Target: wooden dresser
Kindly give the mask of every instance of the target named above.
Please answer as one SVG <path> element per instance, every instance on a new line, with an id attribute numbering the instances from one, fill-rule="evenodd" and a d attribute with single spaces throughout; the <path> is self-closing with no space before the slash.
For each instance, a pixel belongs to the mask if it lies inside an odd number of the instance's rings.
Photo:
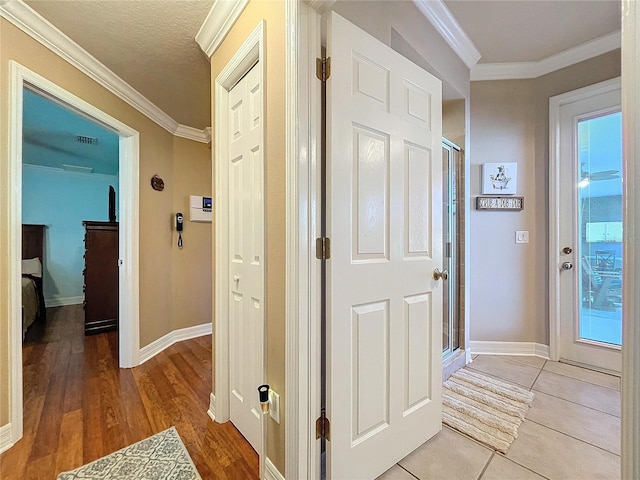
<path id="1" fill-rule="evenodd" d="M 84 285 L 85 335 L 95 334 L 118 329 L 119 287 L 119 269 L 117 264 L 119 256 L 118 223 L 90 221 L 84 221 L 85 231 L 85 254 Z"/>

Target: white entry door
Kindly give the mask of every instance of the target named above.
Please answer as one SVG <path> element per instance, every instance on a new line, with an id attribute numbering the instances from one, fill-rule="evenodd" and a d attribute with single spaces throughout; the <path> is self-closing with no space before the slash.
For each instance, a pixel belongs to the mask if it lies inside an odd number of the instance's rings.
<path id="1" fill-rule="evenodd" d="M 228 158 L 229 224 L 229 352 L 230 420 L 259 453 L 261 441 L 261 412 L 256 388 L 264 382 L 264 211 L 262 87 L 260 83 L 259 69 L 255 66 L 229 91 L 229 154 Z"/>
<path id="2" fill-rule="evenodd" d="M 560 317 L 559 354 L 560 359 L 615 372 L 621 372 L 622 314 L 622 253 L 623 235 L 622 212 L 622 141 L 620 104 L 621 100 L 620 82 L 612 81 L 565 95 L 566 101 L 559 106 L 559 137 L 557 190 L 559 202 L 558 215 L 559 244 L 555 253 L 556 265 Z"/>
<path id="3" fill-rule="evenodd" d="M 327 415 L 332 425 L 328 445 L 328 479 L 373 479 L 438 432 L 441 426 L 442 282 L 433 279 L 434 269 L 442 267 L 441 82 L 332 11 L 327 21 L 327 52 L 331 59 L 331 72 L 327 85 L 327 225 L 332 255 L 328 262 Z"/>

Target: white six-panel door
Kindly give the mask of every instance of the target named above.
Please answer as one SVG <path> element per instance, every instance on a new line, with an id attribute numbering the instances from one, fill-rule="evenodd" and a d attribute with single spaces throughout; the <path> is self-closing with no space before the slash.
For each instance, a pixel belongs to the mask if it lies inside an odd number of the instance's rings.
<path id="1" fill-rule="evenodd" d="M 264 321 L 264 212 L 262 88 L 258 68 L 254 67 L 229 91 L 229 153 L 228 157 L 229 223 L 228 237 L 229 245 L 229 355 L 230 419 L 256 451 L 260 452 L 261 432 L 261 412 L 256 388 L 263 383 Z"/>
<path id="2" fill-rule="evenodd" d="M 327 190 L 328 232 L 331 239 L 331 258 L 328 262 L 328 326 L 327 415 L 331 421 L 328 472 L 331 479 L 373 479 L 441 430 L 441 372 L 442 284 L 433 280 L 433 269 L 442 267 L 441 214 L 441 85 L 440 81 L 333 12 L 327 20 L 327 52 L 331 59 L 331 75 L 327 82 Z"/>

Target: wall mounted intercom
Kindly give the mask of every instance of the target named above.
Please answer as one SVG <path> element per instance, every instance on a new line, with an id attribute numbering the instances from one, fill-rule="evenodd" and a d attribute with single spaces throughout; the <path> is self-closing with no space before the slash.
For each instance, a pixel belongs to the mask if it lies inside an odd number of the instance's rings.
<path id="1" fill-rule="evenodd" d="M 190 195 L 190 221 L 195 222 L 212 222 L 212 197 Z"/>
<path id="2" fill-rule="evenodd" d="M 184 218 L 182 213 L 178 212 L 175 216 L 175 226 L 176 230 L 178 233 L 178 248 L 182 248 L 183 244 L 182 239 L 182 234 L 184 222 Z"/>

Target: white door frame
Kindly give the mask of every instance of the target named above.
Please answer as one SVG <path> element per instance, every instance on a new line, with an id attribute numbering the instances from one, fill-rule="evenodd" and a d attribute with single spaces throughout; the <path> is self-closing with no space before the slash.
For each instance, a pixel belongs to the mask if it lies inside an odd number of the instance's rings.
<path id="1" fill-rule="evenodd" d="M 623 331 L 624 345 L 622 349 L 623 363 L 621 398 L 622 398 L 621 443 L 622 464 L 621 477 L 625 479 L 640 478 L 640 322 L 637 317 L 640 311 L 640 207 L 640 143 L 640 3 L 635 0 L 623 0 L 622 57 L 622 106 L 623 128 L 623 170 L 625 174 L 624 193 L 626 200 L 624 211 L 625 233 L 623 277 L 624 286 L 623 323 Z"/>
<path id="2" fill-rule="evenodd" d="M 263 111 L 261 116 L 264 120 L 266 64 L 264 56 L 264 35 L 265 23 L 263 19 L 252 32 L 217 77 L 215 81 L 215 154 L 214 158 L 215 196 L 215 223 L 214 282 L 215 280 L 213 333 L 214 339 L 214 391 L 211 396 L 211 405 L 208 413 L 215 421 L 222 423 L 230 420 L 229 349 L 229 268 L 228 264 L 229 252 L 228 230 L 229 220 L 229 197 L 228 179 L 229 171 L 227 159 L 229 150 L 228 132 L 229 128 L 229 90 L 258 62 L 263 99 Z M 263 141 L 266 137 L 264 129 L 267 122 L 262 121 Z M 264 166 L 267 161 L 266 151 L 263 156 Z M 262 463 L 263 452 L 258 452 Z M 263 369 L 267 366 L 263 356 Z M 262 378 L 267 378 L 265 369 Z M 265 263 L 265 275 L 268 267 Z M 266 327 L 264 331 L 266 340 Z"/>
<path id="3" fill-rule="evenodd" d="M 560 195 L 559 191 L 560 177 L 560 146 L 561 106 L 619 89 L 622 84 L 619 77 L 549 98 L 549 104 L 549 220 L 549 321 L 550 343 L 550 360 L 558 361 L 560 357 L 560 271 L 561 258 L 560 254 L 561 246 L 559 237 L 560 233 Z"/>
<path id="4" fill-rule="evenodd" d="M 319 235 L 319 212 L 321 189 L 319 172 L 321 141 L 320 129 L 321 107 L 321 86 L 315 72 L 315 59 L 321 56 L 319 2 L 312 2 L 313 9 L 306 2 L 286 2 L 286 155 L 286 203 L 287 207 L 286 242 L 286 356 L 285 389 L 286 393 L 285 478 L 291 479 L 304 478 L 312 480 L 320 477 L 320 443 L 315 436 L 315 420 L 320 416 L 320 371 L 319 367 L 320 337 L 320 261 L 315 258 L 315 240 Z"/>
<path id="5" fill-rule="evenodd" d="M 9 357 L 10 387 L 9 399 L 10 407 L 10 447 L 23 436 L 22 341 L 20 275 L 21 270 L 22 180 L 23 96 L 24 84 L 28 84 L 97 120 L 113 130 L 119 137 L 119 185 L 121 234 L 119 238 L 119 257 L 123 262 L 119 272 L 119 363 L 121 368 L 129 368 L 139 364 L 139 133 L 133 129 L 45 78 L 14 61 L 10 61 L 9 126 L 9 184 L 13 187 L 8 196 L 9 208 L 9 271 L 10 285 L 9 306 L 10 318 L 9 325 L 10 353 Z"/>

